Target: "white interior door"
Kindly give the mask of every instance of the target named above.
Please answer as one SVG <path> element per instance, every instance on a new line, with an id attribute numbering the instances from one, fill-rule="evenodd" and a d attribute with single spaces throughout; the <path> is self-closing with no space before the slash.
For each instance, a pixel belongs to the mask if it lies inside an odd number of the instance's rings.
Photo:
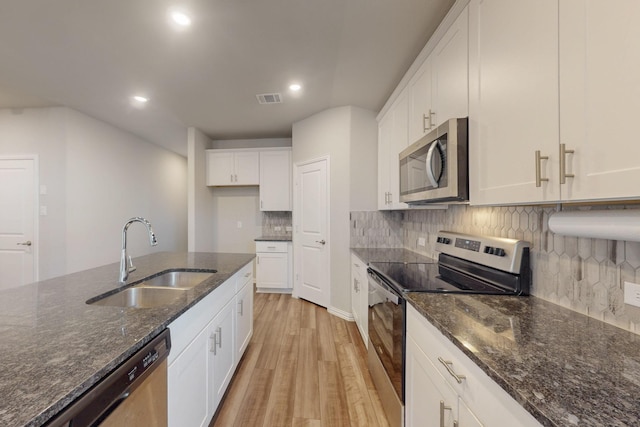
<path id="1" fill-rule="evenodd" d="M 36 215 L 35 159 L 0 159 L 0 289 L 10 288 L 33 282 L 36 278 L 35 271 L 36 263 L 35 259 L 36 249 L 35 221 Z"/>
<path id="2" fill-rule="evenodd" d="M 329 303 L 329 279 L 330 275 L 328 230 L 329 204 L 328 160 L 327 158 L 296 166 L 296 184 L 294 217 L 295 221 L 294 248 L 294 275 L 295 279 L 294 288 L 294 295 L 319 305 L 327 307 Z"/>

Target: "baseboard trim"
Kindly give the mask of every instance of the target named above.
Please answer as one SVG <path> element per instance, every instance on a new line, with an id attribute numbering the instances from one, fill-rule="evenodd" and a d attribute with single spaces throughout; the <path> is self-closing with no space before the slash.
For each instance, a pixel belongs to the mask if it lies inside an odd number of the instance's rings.
<path id="1" fill-rule="evenodd" d="M 330 314 L 334 315 L 343 319 L 351 322 L 355 321 L 354 317 L 353 317 L 352 313 L 341 310 L 334 307 L 328 307 L 327 310 Z"/>
<path id="2" fill-rule="evenodd" d="M 286 294 L 290 294 L 292 293 L 292 289 L 272 288 L 256 288 L 256 293 L 271 293 Z"/>

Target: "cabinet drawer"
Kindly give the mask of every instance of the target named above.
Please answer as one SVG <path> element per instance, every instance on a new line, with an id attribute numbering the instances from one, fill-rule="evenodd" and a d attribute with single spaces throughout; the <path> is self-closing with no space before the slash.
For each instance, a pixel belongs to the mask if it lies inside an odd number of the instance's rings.
<path id="1" fill-rule="evenodd" d="M 284 241 L 257 241 L 256 244 L 256 252 L 282 252 L 287 253 L 287 246 L 288 242 Z"/>
<path id="2" fill-rule="evenodd" d="M 253 279 L 253 262 L 251 262 L 243 267 L 243 268 L 234 275 L 235 281 L 235 289 L 236 293 L 240 291 L 247 283 Z"/>

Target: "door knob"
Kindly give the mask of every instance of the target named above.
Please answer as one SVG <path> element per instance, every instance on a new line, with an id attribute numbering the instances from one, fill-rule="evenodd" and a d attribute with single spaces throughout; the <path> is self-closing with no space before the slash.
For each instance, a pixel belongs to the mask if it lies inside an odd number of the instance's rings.
<path id="1" fill-rule="evenodd" d="M 17 243 L 17 245 L 31 246 L 32 244 L 32 242 L 30 241 L 25 241 L 27 242 Z"/>
<path id="2" fill-rule="evenodd" d="M 319 240 L 321 241 L 316 241 L 316 242 L 321 244 L 324 245 L 326 244 L 326 241 L 324 240 Z"/>

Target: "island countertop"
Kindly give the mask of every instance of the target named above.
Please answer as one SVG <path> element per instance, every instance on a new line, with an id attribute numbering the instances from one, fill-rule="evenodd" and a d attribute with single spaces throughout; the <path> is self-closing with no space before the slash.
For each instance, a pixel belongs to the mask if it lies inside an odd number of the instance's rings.
<path id="1" fill-rule="evenodd" d="M 128 285 L 163 271 L 174 269 L 217 270 L 211 277 L 201 284 L 185 292 L 185 297 L 163 307 L 142 309 L 87 305 L 87 300 L 122 286 L 118 282 L 119 264 L 116 263 L 6 290 L 0 292 L 0 358 L 2 366 L 0 374 L 0 426 L 41 426 L 162 331 L 171 322 L 224 282 L 254 258 L 254 254 L 199 253 L 175 253 L 161 252 L 133 259 L 137 270 L 129 275 Z"/>

